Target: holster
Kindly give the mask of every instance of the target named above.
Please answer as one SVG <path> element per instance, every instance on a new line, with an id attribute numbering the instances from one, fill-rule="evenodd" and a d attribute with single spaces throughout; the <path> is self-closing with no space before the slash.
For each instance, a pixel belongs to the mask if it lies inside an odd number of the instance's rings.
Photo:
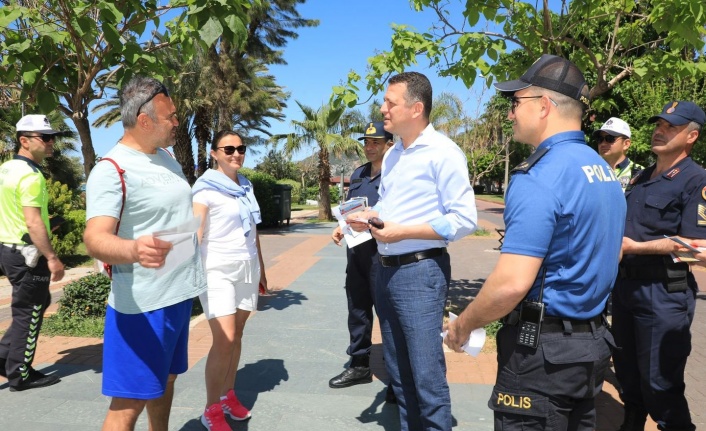
<path id="1" fill-rule="evenodd" d="M 684 292 L 688 289 L 687 275 L 689 271 L 688 264 L 680 262 L 675 263 L 673 262 L 667 262 L 665 266 L 666 272 L 666 288 L 669 293 Z"/>

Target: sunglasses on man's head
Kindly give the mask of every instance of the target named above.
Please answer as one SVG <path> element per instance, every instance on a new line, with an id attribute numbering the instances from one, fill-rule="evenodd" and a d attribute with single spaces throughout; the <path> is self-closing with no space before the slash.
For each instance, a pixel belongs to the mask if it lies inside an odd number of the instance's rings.
<path id="1" fill-rule="evenodd" d="M 56 138 L 56 135 L 52 134 L 42 134 L 38 135 L 24 135 L 25 137 L 32 138 L 40 138 L 44 143 L 48 143 Z"/>
<path id="2" fill-rule="evenodd" d="M 169 94 L 167 88 L 163 85 L 161 85 L 156 88 L 153 91 L 150 95 L 144 102 L 140 104 L 136 112 L 136 118 L 141 113 L 141 109 L 149 102 L 159 94 L 163 94 L 167 97 L 169 97 Z"/>
<path id="3" fill-rule="evenodd" d="M 233 155 L 236 151 L 241 155 L 246 153 L 246 148 L 248 148 L 244 145 L 241 145 L 237 147 L 233 146 L 229 146 L 217 147 L 217 149 L 222 149 L 226 155 Z"/>

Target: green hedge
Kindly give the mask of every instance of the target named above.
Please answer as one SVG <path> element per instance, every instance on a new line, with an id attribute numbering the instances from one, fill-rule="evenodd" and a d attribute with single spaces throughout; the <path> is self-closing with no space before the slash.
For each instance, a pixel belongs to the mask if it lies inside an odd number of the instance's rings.
<path id="1" fill-rule="evenodd" d="M 279 221 L 279 208 L 275 203 L 273 198 L 274 192 L 274 188 L 278 182 L 271 175 L 246 168 L 242 168 L 238 172 L 247 178 L 253 185 L 256 198 L 261 210 L 262 222 L 261 227 L 265 227 L 276 226 Z"/>
<path id="2" fill-rule="evenodd" d="M 303 203 L 301 183 L 294 180 L 288 179 L 278 180 L 277 183 L 280 184 L 288 185 L 292 187 L 291 192 L 291 204 Z"/>

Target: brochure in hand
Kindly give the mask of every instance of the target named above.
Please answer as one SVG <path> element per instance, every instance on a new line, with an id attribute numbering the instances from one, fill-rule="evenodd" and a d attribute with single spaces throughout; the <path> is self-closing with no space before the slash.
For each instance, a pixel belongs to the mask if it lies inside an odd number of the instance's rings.
<path id="1" fill-rule="evenodd" d="M 351 229 L 349 224 L 346 222 L 346 218 L 350 215 L 355 213 L 364 211 L 367 207 L 367 197 L 356 197 L 344 202 L 340 205 L 332 210 L 332 211 L 338 222 L 345 239 L 348 247 L 351 248 L 371 239 L 373 238 L 368 229 L 367 231 L 361 232 L 357 232 Z"/>

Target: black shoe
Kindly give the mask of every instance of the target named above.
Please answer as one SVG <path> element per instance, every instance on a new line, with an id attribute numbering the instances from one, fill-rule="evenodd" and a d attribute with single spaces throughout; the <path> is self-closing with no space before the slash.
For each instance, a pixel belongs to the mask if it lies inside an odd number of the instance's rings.
<path id="1" fill-rule="evenodd" d="M 386 403 L 395 404 L 397 403 L 397 399 L 394 393 L 391 383 L 389 383 L 387 387 L 387 390 L 385 396 L 385 401 Z"/>
<path id="2" fill-rule="evenodd" d="M 18 385 L 14 386 L 10 386 L 10 391 L 23 391 L 29 389 L 38 388 L 52 385 L 57 383 L 60 381 L 60 377 L 56 375 L 46 375 L 30 367 L 29 373 L 29 377 L 25 380 L 21 381 Z"/>
<path id="3" fill-rule="evenodd" d="M 372 382 L 372 374 L 369 367 L 350 367 L 329 381 L 329 387 L 334 388 L 343 388 L 359 384 L 370 383 Z"/>

